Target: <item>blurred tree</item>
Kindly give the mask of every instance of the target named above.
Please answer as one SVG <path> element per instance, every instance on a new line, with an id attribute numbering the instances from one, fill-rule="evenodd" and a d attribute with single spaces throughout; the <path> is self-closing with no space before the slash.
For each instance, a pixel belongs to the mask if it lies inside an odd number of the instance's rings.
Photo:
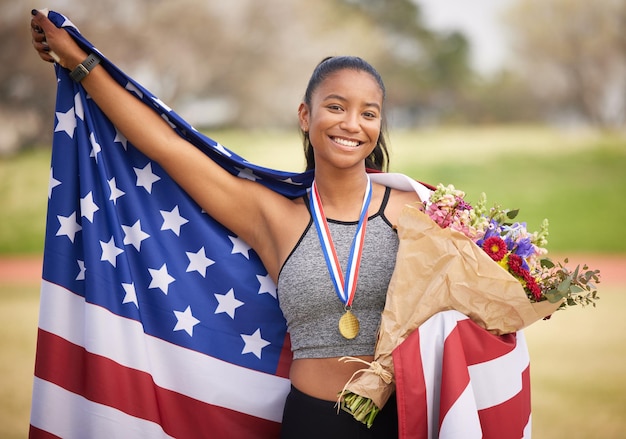
<path id="1" fill-rule="evenodd" d="M 623 126 L 626 120 L 626 2 L 622 0 L 598 0 L 591 2 L 584 0 L 519 0 L 507 13 L 507 21 L 516 51 L 518 64 L 535 94 L 545 102 L 545 108 L 561 117 L 566 116 L 583 119 L 594 125 L 605 126 Z"/>
<path id="2" fill-rule="evenodd" d="M 244 128 L 295 126 L 297 108 L 312 69 L 324 56 L 347 54 L 362 56 L 379 68 L 388 83 L 390 107 L 402 108 L 408 124 L 415 124 L 415 114 L 422 114 L 424 108 L 435 108 L 438 113 L 453 105 L 471 72 L 467 64 L 468 44 L 462 34 L 438 34 L 427 29 L 422 20 L 419 7 L 412 0 L 390 0 L 383 2 L 368 0 L 319 0 L 314 3 L 287 0 L 210 2 L 203 0 L 142 0 L 83 2 L 56 0 L 53 8 L 70 18 L 90 41 L 107 57 L 199 127 L 225 123 Z M 51 115 L 55 93 L 52 69 L 41 62 L 31 48 L 28 23 L 30 10 L 14 0 L 0 0 L 3 43 L 0 49 L 0 125 L 11 127 L 13 145 L 51 139 Z M 195 106 L 192 113 L 187 112 L 188 103 L 207 102 L 212 105 Z M 23 129 L 19 131 L 7 114 L 22 121 Z"/>
<path id="3" fill-rule="evenodd" d="M 21 3 L 9 0 L 0 0 L 0 57 L 0 155 L 13 152 L 20 145 L 30 143 L 49 130 L 52 124 L 44 124 L 43 109 L 49 110 L 54 98 L 54 94 L 48 93 L 38 94 L 38 84 L 50 82 L 45 79 L 50 75 L 42 69 L 35 72 L 34 67 L 40 60 L 30 48 L 30 36 L 28 22 L 30 13 L 25 14 Z M 33 70 L 33 74 L 28 73 Z"/>
<path id="4" fill-rule="evenodd" d="M 371 21 L 373 27 L 381 27 L 384 31 L 383 44 L 386 48 L 380 70 L 386 81 L 389 91 L 389 100 L 391 105 L 396 108 L 396 123 L 402 125 L 415 125 L 425 118 L 445 119 L 450 112 L 454 109 L 464 87 L 471 83 L 474 76 L 469 64 L 469 43 L 461 32 L 434 32 L 426 26 L 419 3 L 412 0 L 341 0 L 355 10 L 359 10 L 366 14 Z"/>
<path id="5" fill-rule="evenodd" d="M 455 101 L 455 108 L 447 113 L 446 122 L 478 124 L 489 124 L 540 123 L 544 122 L 541 103 L 529 92 L 526 82 L 516 73 L 505 69 L 486 78 L 477 79 L 463 89 L 460 94 L 460 98 Z"/>

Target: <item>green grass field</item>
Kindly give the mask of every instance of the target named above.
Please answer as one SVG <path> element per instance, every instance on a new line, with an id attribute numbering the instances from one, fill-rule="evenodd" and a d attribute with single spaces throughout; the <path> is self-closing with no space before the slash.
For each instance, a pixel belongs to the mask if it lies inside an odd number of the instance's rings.
<path id="1" fill-rule="evenodd" d="M 424 182 L 452 184 L 466 192 L 468 201 L 476 201 L 481 192 L 486 192 L 489 201 L 506 207 L 522 209 L 518 220 L 527 221 L 530 230 L 536 230 L 544 217 L 550 220 L 549 250 L 556 252 L 626 253 L 626 228 L 614 226 L 626 223 L 626 210 L 621 206 L 626 197 L 626 135 L 622 137 L 585 132 L 566 132 L 540 127 L 492 127 L 488 128 L 466 128 L 397 132 L 391 137 L 391 171 L 404 173 Z M 28 152 L 10 159 L 0 159 L 0 200 L 2 204 L 2 227 L 0 231 L 0 254 L 38 253 L 42 251 L 49 172 L 49 150 L 41 149 Z M 251 162 L 276 169 L 299 171 L 304 167 L 299 137 L 295 131 L 291 133 L 275 132 L 217 132 L 213 137 Z"/>
<path id="2" fill-rule="evenodd" d="M 476 200 L 481 192 L 486 192 L 490 200 L 512 208 L 521 208 L 520 219 L 527 220 L 531 229 L 536 229 L 544 217 L 550 218 L 550 250 L 558 253 L 626 253 L 626 212 L 622 205 L 626 197 L 626 138 L 607 134 L 566 132 L 536 127 L 492 127 L 398 132 L 392 136 L 392 171 L 405 173 L 428 183 L 450 183 L 466 191 L 468 200 Z M 533 429 L 536 438 L 622 438 L 626 433 L 626 373 L 626 321 L 621 314 L 626 307 L 626 285 L 603 287 L 598 309 L 574 309 L 557 313 L 551 320 L 538 322 L 526 331 L 532 361 Z M 38 286 L 0 284 L 0 437 L 9 439 L 27 437 L 38 313 Z M 49 151 L 40 148 L 9 159 L 0 159 L 0 201 L 2 208 L 0 235 L 0 255 L 37 254 L 42 252 L 49 171 Z M 259 132 L 253 133 L 221 132 L 213 136 L 223 144 L 254 163 L 274 168 L 297 171 L 302 169 L 300 142 L 297 133 Z"/>

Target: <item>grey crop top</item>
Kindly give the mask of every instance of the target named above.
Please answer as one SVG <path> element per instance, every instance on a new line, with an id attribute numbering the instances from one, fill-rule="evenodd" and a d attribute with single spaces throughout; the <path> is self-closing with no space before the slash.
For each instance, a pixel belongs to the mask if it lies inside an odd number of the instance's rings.
<path id="1" fill-rule="evenodd" d="M 360 332 L 354 339 L 348 340 L 341 336 L 338 329 L 338 322 L 344 311 L 344 306 L 335 291 L 323 254 L 315 226 L 312 219 L 281 269 L 277 286 L 279 303 L 288 325 L 294 359 L 368 355 L 373 355 L 377 333 L 388 287 L 394 267 L 398 246 L 398 235 L 384 215 L 391 188 L 387 189 L 379 211 L 368 219 L 356 293 L 352 305 L 352 311 L 360 321 Z M 343 222 L 327 219 L 341 267 L 344 273 L 357 222 Z"/>

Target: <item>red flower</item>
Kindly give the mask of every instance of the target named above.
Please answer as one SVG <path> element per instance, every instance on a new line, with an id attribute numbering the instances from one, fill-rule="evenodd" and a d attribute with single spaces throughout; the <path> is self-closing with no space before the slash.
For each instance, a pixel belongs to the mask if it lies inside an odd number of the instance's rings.
<path id="1" fill-rule="evenodd" d="M 542 296 L 542 291 L 541 289 L 534 278 L 530 275 L 530 273 L 526 271 L 527 275 L 523 277 L 526 283 L 526 288 L 532 295 L 536 301 L 540 301 L 540 300 Z"/>
<path id="2" fill-rule="evenodd" d="M 518 254 L 510 254 L 508 261 L 509 271 L 515 276 L 523 280 L 525 290 L 531 294 L 535 301 L 540 301 L 543 293 L 535 278 L 522 266 L 523 260 Z"/>
<path id="3" fill-rule="evenodd" d="M 521 257 L 518 255 L 513 253 L 509 255 L 508 261 L 508 265 L 511 272 L 512 273 L 517 276 L 522 277 L 525 270 L 522 266 L 523 261 Z"/>
<path id="4" fill-rule="evenodd" d="M 499 236 L 493 236 L 488 238 L 483 242 L 482 247 L 485 252 L 495 261 L 501 261 L 507 253 L 507 248 L 506 244 Z"/>

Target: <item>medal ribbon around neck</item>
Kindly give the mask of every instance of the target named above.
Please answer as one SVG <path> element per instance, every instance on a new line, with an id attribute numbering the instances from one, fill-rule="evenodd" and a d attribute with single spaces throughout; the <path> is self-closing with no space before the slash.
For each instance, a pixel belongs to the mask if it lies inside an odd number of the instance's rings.
<path id="1" fill-rule="evenodd" d="M 355 295 L 357 281 L 367 222 L 367 214 L 372 195 L 372 185 L 369 176 L 367 176 L 367 184 L 356 232 L 351 245 L 345 276 L 342 272 L 326 218 L 323 209 L 320 196 L 314 180 L 311 188 L 310 205 L 313 217 L 332 282 L 333 282 L 337 295 L 344 305 L 346 309 L 350 308 Z"/>

